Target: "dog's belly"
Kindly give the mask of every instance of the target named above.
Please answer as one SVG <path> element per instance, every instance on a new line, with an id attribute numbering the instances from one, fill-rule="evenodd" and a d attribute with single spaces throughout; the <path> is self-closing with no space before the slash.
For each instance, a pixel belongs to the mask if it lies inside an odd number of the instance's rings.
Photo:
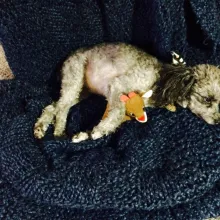
<path id="1" fill-rule="evenodd" d="M 107 96 L 109 87 L 112 83 L 114 79 L 122 75 L 126 74 L 126 73 L 130 67 L 134 64 L 134 60 L 130 61 L 129 62 L 129 57 L 125 54 L 121 55 L 118 45 L 110 45 L 105 47 L 96 49 L 95 51 L 91 51 L 91 55 L 88 57 L 85 76 L 86 76 L 85 81 L 86 85 L 90 90 L 93 93 L 99 94 L 105 96 Z"/>
<path id="2" fill-rule="evenodd" d="M 92 62 L 87 64 L 86 73 L 86 84 L 92 93 L 100 94 L 101 95 L 106 96 L 109 86 L 114 79 L 119 76 L 125 73 L 123 71 L 119 72 L 116 67 L 109 63 L 110 62 L 105 62 L 101 61 L 100 62 L 96 62 L 95 64 Z"/>
<path id="3" fill-rule="evenodd" d="M 109 89 L 115 87 L 113 90 L 118 91 L 118 93 L 127 93 L 133 91 L 145 92 L 151 89 L 157 78 L 159 68 L 157 59 L 133 47 L 122 44 L 111 44 L 107 45 L 103 45 L 99 46 L 93 48 L 87 52 L 87 63 L 85 75 L 85 83 L 92 93 L 100 94 L 108 98 L 109 94 Z"/>

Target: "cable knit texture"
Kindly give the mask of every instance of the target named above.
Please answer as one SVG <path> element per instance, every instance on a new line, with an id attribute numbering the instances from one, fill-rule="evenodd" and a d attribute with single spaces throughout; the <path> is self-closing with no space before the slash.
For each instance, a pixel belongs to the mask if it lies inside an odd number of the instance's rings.
<path id="1" fill-rule="evenodd" d="M 134 121 L 124 123 L 116 133 L 95 141 L 90 140 L 77 144 L 70 143 L 70 138 L 73 133 L 90 128 L 100 120 L 106 104 L 104 98 L 94 95 L 71 108 L 68 118 L 67 131 L 68 137 L 57 140 L 52 136 L 54 128 L 50 127 L 46 136 L 41 142 L 33 137 L 33 126 L 43 107 L 50 103 L 53 97 L 57 97 L 59 85 L 56 81 L 61 64 L 70 52 L 80 47 L 93 45 L 105 41 L 124 41 L 139 46 L 162 60 L 170 62 L 170 51 L 173 50 L 183 55 L 189 65 L 204 63 L 220 64 L 219 35 L 220 31 L 219 20 L 220 3 L 216 0 L 166 0 L 162 1 L 148 0 L 135 1 L 131 0 L 82 0 L 38 0 L 1 0 L 0 5 L 0 37 L 10 66 L 17 79 L 0 82 L 0 139 L 1 147 L 0 218 L 9 220 L 42 219 L 48 220 L 75 219 L 129 219 L 172 220 L 203 219 L 220 215 L 220 127 L 207 124 L 193 115 L 190 111 L 179 108 L 175 114 L 163 109 L 147 109 L 150 121 L 144 125 Z"/>

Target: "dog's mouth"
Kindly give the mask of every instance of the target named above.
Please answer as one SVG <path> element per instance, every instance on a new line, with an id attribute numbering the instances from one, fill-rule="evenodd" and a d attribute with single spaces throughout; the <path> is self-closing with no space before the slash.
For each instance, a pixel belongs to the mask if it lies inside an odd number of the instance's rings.
<path id="1" fill-rule="evenodd" d="M 141 123 L 143 123 L 147 122 L 147 115 L 145 111 L 144 114 L 140 117 L 137 118 L 136 116 L 136 120 Z"/>

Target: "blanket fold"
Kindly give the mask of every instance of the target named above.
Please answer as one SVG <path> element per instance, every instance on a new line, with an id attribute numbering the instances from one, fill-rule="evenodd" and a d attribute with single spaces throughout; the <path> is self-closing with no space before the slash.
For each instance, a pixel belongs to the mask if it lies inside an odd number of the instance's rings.
<path id="1" fill-rule="evenodd" d="M 52 101 L 51 90 L 56 86 L 50 83 L 56 76 L 63 61 L 71 51 L 79 47 L 92 45 L 104 41 L 124 41 L 137 45 L 165 61 L 170 59 L 170 50 L 181 52 L 188 63 L 193 64 L 209 62 L 215 64 L 220 64 L 218 33 L 218 28 L 214 28 L 213 23 L 209 23 L 209 19 L 218 18 L 219 5 L 217 1 L 211 0 L 214 13 L 210 18 L 206 12 L 211 8 L 211 3 L 203 5 L 203 1 L 179 1 L 175 0 L 157 1 L 150 0 L 132 1 L 60 1 L 42 1 L 9 0 L 0 2 L 0 38 L 4 46 L 8 60 L 16 79 L 0 82 L 0 140 L 1 172 L 0 193 L 3 203 L 0 209 L 0 218 L 5 219 L 141 219 L 203 219 L 220 215 L 220 127 L 207 124 L 192 114 L 189 110 L 178 108 L 177 112 L 171 113 L 164 109 L 146 109 L 150 120 L 145 125 L 134 121 L 126 122 L 113 134 L 95 141 L 90 140 L 77 144 L 71 143 L 71 136 L 78 131 L 90 128 L 99 122 L 105 109 L 106 102 L 101 96 L 92 96 L 73 107 L 69 113 L 67 127 L 67 137 L 59 139 L 53 138 L 53 128 L 51 125 L 43 141 L 36 140 L 33 135 L 33 127 L 43 108 Z M 192 17 L 198 21 L 195 29 L 199 42 L 203 42 L 203 36 L 209 36 L 208 45 L 193 44 L 194 40 L 189 31 L 189 19 Z M 205 35 L 198 35 L 202 29 Z"/>

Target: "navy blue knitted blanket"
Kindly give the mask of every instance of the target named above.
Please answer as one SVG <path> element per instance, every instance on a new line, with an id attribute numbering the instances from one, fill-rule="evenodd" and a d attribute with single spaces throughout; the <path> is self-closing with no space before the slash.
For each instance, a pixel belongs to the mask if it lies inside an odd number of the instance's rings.
<path id="1" fill-rule="evenodd" d="M 44 107 L 60 94 L 57 79 L 61 65 L 70 52 L 80 47 L 93 45 L 102 42 L 124 41 L 138 46 L 164 61 L 170 62 L 170 51 L 173 50 L 183 55 L 187 63 L 191 65 L 202 63 L 220 64 L 220 4 L 218 0 L 205 1 L 201 0 L 166 0 L 162 1 L 148 0 L 64 0 L 0 0 L 0 38 L 5 50 L 9 64 L 16 77 L 14 81 L 0 81 L 0 153 L 1 157 L 0 194 L 0 219 L 16 220 L 37 219 L 53 220 L 70 219 L 128 219 L 173 220 L 203 219 L 220 215 L 220 127 L 207 124 L 187 110 L 179 108 L 175 114 L 163 109 L 147 109 L 150 121 L 144 125 L 134 121 L 125 122 L 116 133 L 95 141 L 90 140 L 77 144 L 70 143 L 70 138 L 73 133 L 91 128 L 101 119 L 106 103 L 103 97 L 93 95 L 72 108 L 68 117 L 67 131 L 68 137 L 58 140 L 53 137 L 53 127 L 50 127 L 45 138 L 40 141 L 33 137 L 33 125 Z"/>

